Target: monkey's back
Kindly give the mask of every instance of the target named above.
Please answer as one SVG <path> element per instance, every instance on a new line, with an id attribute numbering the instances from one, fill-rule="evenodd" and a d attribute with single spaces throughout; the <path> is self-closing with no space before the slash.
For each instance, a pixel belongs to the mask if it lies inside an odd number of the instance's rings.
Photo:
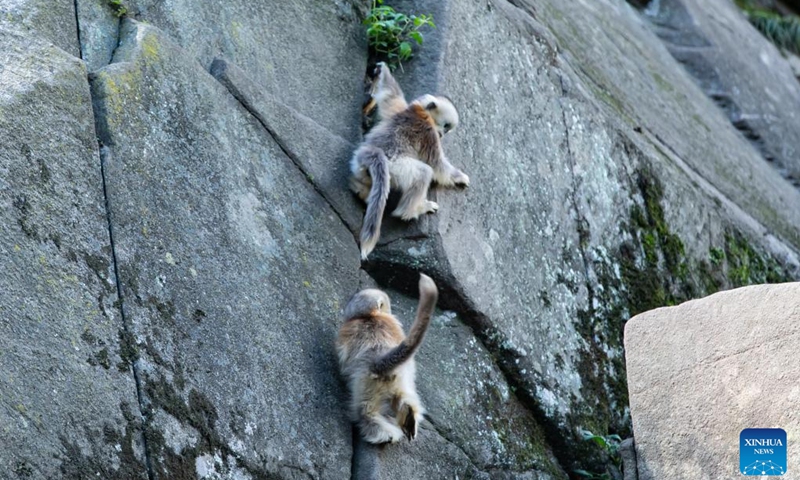
<path id="1" fill-rule="evenodd" d="M 392 314 L 375 311 L 371 315 L 347 320 L 340 329 L 337 341 L 337 348 L 343 373 L 348 365 L 358 363 L 370 363 L 378 357 L 401 343 L 406 338 L 400 323 Z"/>
<path id="2" fill-rule="evenodd" d="M 425 150 L 434 148 L 438 149 L 439 138 L 429 116 L 420 105 L 411 105 L 406 109 L 379 124 L 366 136 L 364 143 L 381 149 L 391 161 L 401 156 L 412 156 L 418 158 L 425 157 Z"/>
<path id="3" fill-rule="evenodd" d="M 348 384 L 351 396 L 349 409 L 352 421 L 357 421 L 365 408 L 370 411 L 377 412 L 389 407 L 386 402 L 394 388 L 383 379 L 372 378 L 370 367 L 374 361 L 402 342 L 406 338 L 400 322 L 390 314 L 377 311 L 368 316 L 354 318 L 346 321 L 340 328 L 337 343 L 341 373 Z"/>

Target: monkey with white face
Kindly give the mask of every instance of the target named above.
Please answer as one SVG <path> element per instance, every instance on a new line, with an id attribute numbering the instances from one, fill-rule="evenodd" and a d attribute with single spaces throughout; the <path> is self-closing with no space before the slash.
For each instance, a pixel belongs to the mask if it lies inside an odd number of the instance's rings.
<path id="1" fill-rule="evenodd" d="M 430 321 L 438 296 L 438 290 L 432 279 L 421 273 L 419 284 L 420 296 L 416 318 L 406 337 L 399 321 L 392 315 L 389 297 L 384 292 L 374 289 L 362 290 L 352 297 L 345 309 L 345 322 L 340 329 L 336 344 L 341 373 L 346 381 L 350 394 L 349 414 L 352 421 L 357 425 L 362 436 L 367 442 L 375 444 L 396 443 L 404 437 L 411 441 L 416 437 L 419 423 L 423 420 L 424 409 L 415 388 L 415 363 L 413 357 L 421 343 Z"/>
<path id="2" fill-rule="evenodd" d="M 351 189 L 368 204 L 360 237 L 362 260 L 366 258 L 375 247 L 379 238 L 382 219 L 390 189 L 400 190 L 402 194 L 398 206 L 391 215 L 407 221 L 416 219 L 423 214 L 437 212 L 439 205 L 426 199 L 432 181 L 444 186 L 469 186 L 469 177 L 449 162 L 442 149 L 441 137 L 457 127 L 459 120 L 458 113 L 450 100 L 443 96 L 423 95 L 407 105 L 402 91 L 385 63 L 379 63 L 377 78 L 373 86 L 372 96 L 377 106 L 379 122 L 366 136 L 351 160 Z"/>

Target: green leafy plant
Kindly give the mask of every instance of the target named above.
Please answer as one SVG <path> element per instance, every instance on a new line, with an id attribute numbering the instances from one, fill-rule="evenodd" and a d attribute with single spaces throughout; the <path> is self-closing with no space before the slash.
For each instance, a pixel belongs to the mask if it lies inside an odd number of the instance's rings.
<path id="1" fill-rule="evenodd" d="M 128 13 L 128 9 L 122 1 L 123 0 L 107 0 L 109 6 L 112 10 L 115 16 L 120 17 L 124 16 Z"/>
<path id="2" fill-rule="evenodd" d="M 782 15 L 776 12 L 754 6 L 749 0 L 737 0 L 736 2 L 748 18 L 752 25 L 778 47 L 800 55 L 800 17 L 793 15 Z"/>
<path id="3" fill-rule="evenodd" d="M 391 7 L 383 4 L 383 0 L 373 0 L 371 10 L 363 22 L 367 26 L 367 34 L 369 45 L 378 56 L 384 57 L 391 68 L 402 67 L 402 62 L 409 60 L 412 56 L 412 41 L 421 46 L 423 42 L 423 36 L 420 30 L 427 26 L 436 28 L 431 15 L 408 15 L 396 11 Z"/>
<path id="4" fill-rule="evenodd" d="M 619 469 L 621 468 L 621 457 L 619 453 L 619 446 L 622 440 L 619 436 L 614 434 L 605 436 L 596 435 L 589 431 L 585 430 L 580 433 L 584 441 L 591 441 L 603 449 L 610 459 L 613 465 Z M 595 473 L 579 469 L 574 471 L 575 474 L 583 478 L 594 480 L 613 480 L 614 477 L 609 472 Z"/>

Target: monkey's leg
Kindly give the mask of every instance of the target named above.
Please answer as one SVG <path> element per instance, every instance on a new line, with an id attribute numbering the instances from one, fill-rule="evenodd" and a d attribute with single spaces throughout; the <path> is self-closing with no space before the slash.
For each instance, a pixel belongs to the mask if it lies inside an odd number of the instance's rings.
<path id="1" fill-rule="evenodd" d="M 373 87 L 372 96 L 377 105 L 379 119 L 386 119 L 406 109 L 407 105 L 402 91 L 399 85 L 391 74 L 389 67 L 385 63 L 381 62 L 376 65 L 377 78 L 374 82 Z"/>
<path id="2" fill-rule="evenodd" d="M 369 195 L 372 185 L 372 179 L 370 176 L 368 168 L 360 162 L 361 155 L 357 151 L 350 163 L 351 174 L 350 179 L 350 189 L 364 201 L 365 201 Z"/>
<path id="3" fill-rule="evenodd" d="M 397 424 L 399 425 L 408 440 L 413 440 L 416 436 L 420 422 L 423 420 L 424 410 L 415 386 L 415 375 L 416 369 L 415 362 L 412 360 L 400 367 L 396 372 L 397 378 L 393 385 L 393 404 L 395 407 Z"/>
<path id="4" fill-rule="evenodd" d="M 399 442 L 405 435 L 403 431 L 396 425 L 380 414 L 376 414 L 371 416 L 363 416 L 360 420 L 358 426 L 362 435 L 367 442 L 375 444 L 380 444 L 389 442 L 394 443 Z"/>
<path id="5" fill-rule="evenodd" d="M 407 221 L 418 218 L 422 214 L 435 212 L 439 208 L 437 203 L 426 200 L 430 184 L 433 177 L 433 171 L 430 166 L 411 157 L 401 157 L 392 164 L 391 178 L 396 184 L 397 188 L 403 192 L 399 203 L 392 215 Z"/>

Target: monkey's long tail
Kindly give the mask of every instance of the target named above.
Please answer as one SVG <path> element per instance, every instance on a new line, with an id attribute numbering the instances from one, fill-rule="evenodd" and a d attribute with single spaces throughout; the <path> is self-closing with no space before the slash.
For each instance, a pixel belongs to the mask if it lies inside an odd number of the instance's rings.
<path id="1" fill-rule="evenodd" d="M 367 147 L 358 153 L 360 163 L 368 168 L 372 181 L 372 186 L 366 202 L 367 206 L 360 237 L 361 253 L 362 260 L 366 260 L 368 255 L 375 247 L 379 239 L 382 220 L 390 190 L 390 181 L 388 159 L 383 151 L 374 147 Z"/>
<path id="2" fill-rule="evenodd" d="M 370 369 L 372 373 L 379 375 L 386 375 L 410 359 L 421 344 L 431 319 L 438 297 L 438 290 L 432 279 L 424 274 L 420 274 L 419 288 L 420 296 L 416 318 L 407 337 L 402 343 L 374 362 Z"/>

